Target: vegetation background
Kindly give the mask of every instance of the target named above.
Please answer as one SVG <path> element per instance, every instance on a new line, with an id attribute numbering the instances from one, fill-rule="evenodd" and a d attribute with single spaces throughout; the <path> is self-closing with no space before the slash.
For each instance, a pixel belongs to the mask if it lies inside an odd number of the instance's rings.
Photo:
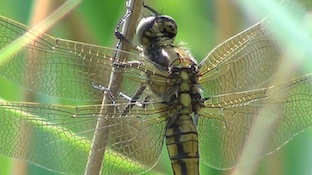
<path id="1" fill-rule="evenodd" d="M 253 8 L 246 9 L 238 3 L 238 0 L 211 0 L 207 1 L 201 0 L 159 0 L 155 1 L 147 0 L 144 2 L 149 5 L 161 13 L 169 15 L 177 20 L 179 33 L 176 42 L 184 42 L 191 50 L 196 59 L 200 60 L 216 46 L 226 39 L 232 36 L 255 23 L 264 17 L 269 13 L 257 14 L 253 13 L 258 7 L 251 4 L 257 0 L 248 1 Z M 84 1 L 66 16 L 55 24 L 47 33 L 57 37 L 91 43 L 110 47 L 114 47 L 116 40 L 114 36 L 114 30 L 117 23 L 123 15 L 125 11 L 125 0 L 95 0 L 91 1 Z M 311 130 L 297 136 L 285 146 L 271 155 L 258 162 L 259 167 L 254 174 L 259 175 L 274 175 L 278 174 L 291 175 L 296 174 L 305 175 L 312 174 L 311 161 L 312 163 L 312 135 Z M 31 15 L 34 9 L 35 0 L 12 0 L 1 2 L 0 11 L 0 15 L 13 19 L 27 25 L 30 20 Z M 52 172 L 31 164 L 26 163 L 26 169 L 24 164 L 14 159 L 0 156 L 0 174 L 7 175 L 14 173 L 19 169 L 23 170 L 20 175 L 23 173 L 26 175 L 57 175 L 57 173 Z M 171 174 L 171 169 L 169 160 L 165 148 L 159 162 L 147 175 L 162 174 Z M 6 94 L 1 94 L 0 97 L 9 100 L 18 100 L 22 94 L 17 87 L 8 81 L 0 77 L 0 86 L 13 90 Z M 202 174 L 221 175 L 231 174 L 231 169 L 226 171 L 216 170 L 201 163 L 201 170 Z M 64 1 L 53 1 L 45 12 L 48 14 L 61 5 Z M 42 6 L 42 10 L 46 9 Z"/>

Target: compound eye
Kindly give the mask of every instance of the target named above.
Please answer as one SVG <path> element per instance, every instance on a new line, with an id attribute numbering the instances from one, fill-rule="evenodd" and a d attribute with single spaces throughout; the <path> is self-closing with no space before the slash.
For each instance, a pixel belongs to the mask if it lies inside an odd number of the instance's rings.
<path id="1" fill-rule="evenodd" d="M 154 20 L 157 18 L 154 16 L 150 16 L 146 18 L 142 18 L 139 23 L 136 29 L 136 32 L 138 39 L 141 45 L 142 44 L 143 46 L 143 38 L 146 32 L 150 30 L 150 26 L 152 26 L 154 22 Z"/>
<path id="2" fill-rule="evenodd" d="M 168 36 L 172 37 L 173 39 L 176 36 L 177 32 L 177 27 L 176 23 L 171 17 L 167 16 L 166 16 L 162 18 L 164 26 L 164 29 L 166 29 L 162 32 Z"/>
<path id="3" fill-rule="evenodd" d="M 138 39 L 141 45 L 145 46 L 156 45 L 162 45 L 171 44 L 173 41 L 177 33 L 177 26 L 175 21 L 171 17 L 163 15 L 158 15 L 160 16 L 152 16 L 145 18 L 142 19 L 139 24 L 137 28 L 137 33 Z"/>

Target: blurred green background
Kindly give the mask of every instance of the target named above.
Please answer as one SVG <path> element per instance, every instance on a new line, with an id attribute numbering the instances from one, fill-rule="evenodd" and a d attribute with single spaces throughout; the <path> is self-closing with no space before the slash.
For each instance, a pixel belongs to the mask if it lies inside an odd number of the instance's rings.
<path id="1" fill-rule="evenodd" d="M 177 20 L 179 33 L 176 39 L 177 43 L 184 42 L 191 50 L 194 56 L 198 61 L 202 59 L 216 46 L 226 39 L 248 27 L 265 17 L 269 13 L 263 10 L 263 14 L 256 14 L 252 13 L 254 9 L 246 9 L 239 5 L 238 1 L 222 0 L 159 0 L 155 1 L 147 0 L 144 2 L 149 5 L 161 13 L 169 15 Z M 84 1 L 76 8 L 61 20 L 56 23 L 48 33 L 56 37 L 64 38 L 74 40 L 102 45 L 114 48 L 116 40 L 114 36 L 114 29 L 118 21 L 123 15 L 125 11 L 125 1 L 107 0 L 94 0 L 92 1 Z M 312 174 L 312 168 L 310 165 L 312 161 L 312 135 L 310 129 L 296 137 L 274 154 L 265 158 L 259 162 L 259 167 L 254 174 L 261 175 L 274 175 L 278 174 L 291 175 L 296 174 L 305 175 Z M 0 11 L 0 15 L 8 17 L 25 24 L 29 23 L 34 2 L 30 0 L 12 0 L 1 2 Z M 159 162 L 151 171 L 145 174 L 171 174 L 170 163 L 165 149 Z M 9 158 L 0 156 L 0 174 L 7 175 L 11 174 L 12 169 L 21 169 L 21 165 Z M 22 94 L 11 84 L 6 80 L 0 78 L 1 87 L 12 89 L 9 93 L 0 95 L 0 97 L 9 100 L 18 100 Z M 52 172 L 30 164 L 27 164 L 25 175 L 58 175 Z M 201 174 L 209 175 L 222 174 L 231 174 L 231 170 L 225 171 L 216 170 L 201 163 Z M 50 12 L 57 8 L 63 1 L 56 1 L 59 3 L 50 8 Z M 255 0 L 247 1 L 252 4 Z M 307 66 L 306 70 L 311 72 Z M 253 8 L 257 8 L 256 4 Z"/>

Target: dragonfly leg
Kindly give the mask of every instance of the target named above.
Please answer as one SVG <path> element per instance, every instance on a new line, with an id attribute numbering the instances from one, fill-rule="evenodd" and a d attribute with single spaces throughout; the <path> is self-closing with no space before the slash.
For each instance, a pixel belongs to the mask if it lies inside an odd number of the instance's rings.
<path id="1" fill-rule="evenodd" d="M 142 106 L 144 107 L 144 102 L 146 102 L 146 99 L 144 99 L 143 103 L 138 102 L 138 100 L 141 96 L 146 88 L 146 85 L 141 85 L 139 89 L 136 92 L 132 98 L 129 98 L 130 100 L 128 104 L 125 108 L 123 113 L 128 113 L 131 108 L 135 105 Z"/>
<path id="2" fill-rule="evenodd" d="M 120 31 L 116 30 L 115 29 L 115 34 L 116 38 L 125 43 L 129 45 L 129 47 L 130 45 L 132 49 L 137 50 L 139 46 L 136 45 L 125 37 Z"/>
<path id="3" fill-rule="evenodd" d="M 139 61 L 130 61 L 128 62 L 124 62 L 118 63 L 120 62 L 114 62 L 113 65 L 118 68 L 132 68 L 130 67 L 134 68 L 138 67 L 143 63 Z"/>
<path id="4" fill-rule="evenodd" d="M 116 48 L 119 49 L 120 49 L 121 45 L 121 42 L 123 42 L 129 45 L 132 49 L 140 51 L 142 51 L 142 49 L 141 47 L 136 45 L 128 39 L 125 36 L 125 35 L 120 32 L 120 28 L 124 25 L 127 18 L 129 18 L 132 13 L 132 11 L 128 4 L 127 5 L 127 11 L 126 13 L 119 22 L 118 22 L 114 32 L 116 37 L 118 40 L 117 45 L 116 43 Z M 114 55 L 117 57 L 117 50 Z"/>
<path id="5" fill-rule="evenodd" d="M 94 88 L 98 90 L 102 91 L 107 94 L 108 98 L 111 100 L 112 104 L 114 104 L 118 110 L 119 111 L 123 113 L 126 113 L 135 105 L 144 107 L 144 102 L 146 102 L 148 101 L 148 97 L 146 97 L 142 103 L 138 101 L 138 100 L 142 94 L 146 87 L 145 85 L 141 85 L 137 92 L 135 94 L 132 98 L 129 96 L 121 92 L 118 93 L 119 96 L 124 99 L 128 100 L 128 104 L 122 112 L 122 110 L 118 108 L 116 96 L 115 98 L 114 96 L 108 88 L 98 84 L 96 84 L 93 82 L 91 83 L 93 87 Z"/>
<path id="6" fill-rule="evenodd" d="M 116 48 L 119 49 L 120 49 L 121 45 L 121 42 L 125 40 L 121 39 L 121 37 L 119 37 L 120 35 L 123 36 L 119 31 L 121 28 L 125 23 L 125 22 L 129 17 L 132 13 L 132 11 L 128 4 L 125 6 L 127 7 L 127 11 L 125 15 L 120 19 L 116 26 L 115 31 L 115 35 L 119 40 L 116 45 Z M 114 55 L 115 55 L 116 58 L 117 56 L 117 50 Z"/>
<path id="7" fill-rule="evenodd" d="M 116 104 L 115 98 L 114 96 L 108 88 L 101 85 L 97 84 L 93 82 L 91 82 L 92 87 L 98 90 L 102 91 L 107 94 L 109 99 L 111 100 L 113 104 Z"/>
<path id="8" fill-rule="evenodd" d="M 147 9 L 152 12 L 155 16 L 159 16 L 162 14 L 159 13 L 154 9 L 147 5 L 146 6 L 143 2 L 143 7 Z"/>
<path id="9" fill-rule="evenodd" d="M 92 87 L 98 90 L 103 91 L 103 93 L 105 93 L 117 110 L 121 112 L 122 111 L 118 106 L 116 100 L 116 99 L 109 89 L 108 88 L 98 84 L 95 84 L 94 82 L 90 83 L 92 84 Z"/>

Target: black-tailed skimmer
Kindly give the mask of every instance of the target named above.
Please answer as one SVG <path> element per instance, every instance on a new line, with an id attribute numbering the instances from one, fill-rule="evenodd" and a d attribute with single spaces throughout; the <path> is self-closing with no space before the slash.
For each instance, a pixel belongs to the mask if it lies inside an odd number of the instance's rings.
<path id="1" fill-rule="evenodd" d="M 139 54 L 127 52 L 130 60 L 126 61 L 113 60 L 112 56 L 115 49 L 55 38 L 51 36 L 31 30 L 24 25 L 4 17 L 0 17 L 0 48 L 8 50 L 15 47 L 9 44 L 18 39 L 26 41 L 22 48 L 8 55 L 0 65 L 0 75 L 28 89 L 51 96 L 91 103 L 84 105 L 60 105 L 29 102 L 12 102 L 0 100 L 0 153 L 7 156 L 22 159 L 54 171 L 69 174 L 83 174 L 92 144 L 95 129 L 106 131 L 102 139 L 106 142 L 101 148 L 104 152 L 102 174 L 139 174 L 148 170 L 154 166 L 159 158 L 164 140 L 168 150 L 174 174 L 192 175 L 199 174 L 199 160 L 215 168 L 228 169 L 240 163 L 256 160 L 276 150 L 297 134 L 310 127 L 312 123 L 312 74 L 306 75 L 275 86 L 269 86 L 268 83 L 276 72 L 281 63 L 285 62 L 284 54 L 285 48 L 281 40 L 275 37 L 276 30 L 283 30 L 278 28 L 269 29 L 276 19 L 274 14 L 224 42 L 211 51 L 198 65 L 187 49 L 173 44 L 177 31 L 177 25 L 171 17 L 159 14 L 151 9 L 153 15 L 142 19 L 138 26 L 137 33 L 141 45 Z M 122 74 L 120 91 L 114 96 L 109 89 L 109 75 L 113 72 Z M 99 129 L 95 126 L 99 119 L 107 123 Z M 309 7 L 311 7 L 311 0 L 297 1 Z M 292 3 L 284 2 L 282 7 L 295 7 Z M 102 106 L 101 101 L 105 94 L 108 100 Z"/>

